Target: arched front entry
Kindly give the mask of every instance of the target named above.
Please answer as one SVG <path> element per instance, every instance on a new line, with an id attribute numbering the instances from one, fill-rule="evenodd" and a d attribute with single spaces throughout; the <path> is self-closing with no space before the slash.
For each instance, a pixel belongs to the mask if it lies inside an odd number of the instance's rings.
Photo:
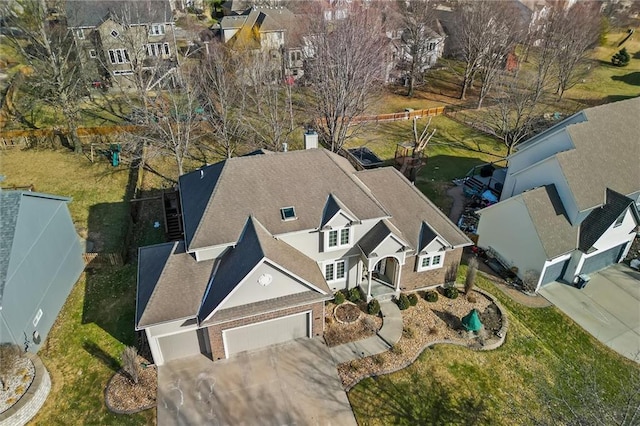
<path id="1" fill-rule="evenodd" d="M 399 260 L 391 255 L 378 260 L 366 274 L 366 286 L 367 300 L 376 297 L 397 292 L 400 288 L 401 265 Z"/>

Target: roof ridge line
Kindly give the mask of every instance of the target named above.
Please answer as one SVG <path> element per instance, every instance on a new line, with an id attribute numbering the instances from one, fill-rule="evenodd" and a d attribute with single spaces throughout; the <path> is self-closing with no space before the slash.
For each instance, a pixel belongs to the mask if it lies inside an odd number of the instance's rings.
<path id="1" fill-rule="evenodd" d="M 209 210 L 212 204 L 212 202 L 218 190 L 221 179 L 223 174 L 226 170 L 229 158 L 221 161 L 224 163 L 220 172 L 216 183 L 210 196 L 206 206 L 201 216 L 197 226 L 192 235 L 191 241 L 193 241 L 200 230 L 203 223 L 202 219 Z M 186 238 L 185 240 L 185 250 L 191 250 L 190 243 L 188 248 L 186 245 Z M 213 167 L 216 163 L 205 167 Z M 202 168 L 195 170 L 202 170 Z M 183 216 L 184 218 L 184 211 Z"/>

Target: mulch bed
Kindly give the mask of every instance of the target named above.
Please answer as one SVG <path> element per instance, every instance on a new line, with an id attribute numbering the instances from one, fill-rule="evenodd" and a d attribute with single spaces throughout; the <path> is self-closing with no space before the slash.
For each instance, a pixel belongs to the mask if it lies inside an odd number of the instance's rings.
<path id="1" fill-rule="evenodd" d="M 366 301 L 357 305 L 346 303 L 341 305 L 337 312 L 338 315 L 342 315 L 343 311 L 354 313 L 358 312 L 359 318 L 350 323 L 341 322 L 337 321 L 334 315 L 335 304 L 328 302 L 325 309 L 325 328 L 324 337 L 325 341 L 329 347 L 333 347 L 342 344 L 363 339 L 374 335 L 382 327 L 382 317 L 370 315 L 366 312 Z M 353 308 L 345 308 L 350 305 Z M 352 310 L 357 308 L 357 311 Z"/>
<path id="2" fill-rule="evenodd" d="M 129 378 L 123 370 L 118 371 L 110 380 L 105 390 L 105 401 L 108 408 L 113 412 L 121 414 L 130 414 L 145 410 L 156 406 L 157 382 L 157 368 L 154 366 L 149 366 L 140 370 L 138 383 L 134 384 Z M 139 357 L 140 363 L 147 362 L 144 358 Z"/>
<path id="3" fill-rule="evenodd" d="M 340 322 L 345 323 L 352 323 L 358 320 L 362 314 L 362 312 L 358 306 L 354 304 L 348 303 L 344 303 L 335 307 L 334 314 L 335 318 Z"/>

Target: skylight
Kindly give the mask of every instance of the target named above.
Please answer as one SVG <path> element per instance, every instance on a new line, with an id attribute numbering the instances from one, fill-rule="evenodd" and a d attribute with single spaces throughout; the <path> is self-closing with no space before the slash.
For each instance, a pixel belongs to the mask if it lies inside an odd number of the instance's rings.
<path id="1" fill-rule="evenodd" d="M 282 220 L 287 221 L 296 219 L 296 216 L 294 207 L 283 207 L 285 208 L 281 208 L 281 214 Z"/>

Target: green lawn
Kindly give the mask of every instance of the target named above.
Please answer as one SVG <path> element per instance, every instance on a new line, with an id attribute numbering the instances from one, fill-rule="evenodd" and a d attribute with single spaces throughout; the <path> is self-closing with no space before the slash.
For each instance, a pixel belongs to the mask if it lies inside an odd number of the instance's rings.
<path id="1" fill-rule="evenodd" d="M 451 345 L 439 345 L 426 351 L 409 367 L 393 374 L 363 381 L 350 391 L 349 397 L 360 425 L 395 424 L 486 424 L 497 425 L 532 424 L 531 417 L 544 418 L 545 413 L 540 410 L 540 388 L 558 386 L 571 383 L 576 386 L 565 394 L 570 399 L 573 391 L 589 395 L 589 382 L 598 382 L 604 399 L 619 397 L 620 385 L 633 375 L 640 377 L 640 368 L 602 345 L 554 307 L 544 308 L 526 308 L 507 297 L 488 280 L 478 277 L 477 284 L 495 295 L 506 309 L 510 322 L 506 343 L 496 351 L 478 352 Z M 591 378 L 580 376 L 587 370 L 592 374 Z M 547 420 L 541 424 L 553 424 Z M 465 269 L 461 268 L 460 279 Z"/>
<path id="2" fill-rule="evenodd" d="M 131 264 L 123 267 L 112 267 L 83 273 L 71 293 L 47 339 L 39 353 L 52 378 L 52 389 L 45 404 L 34 420 L 35 424 L 57 425 L 82 424 L 149 424 L 155 421 L 155 409 L 129 417 L 112 414 L 105 408 L 103 393 L 106 383 L 120 365 L 120 355 L 125 345 L 134 345 L 134 328 L 136 266 Z M 130 174 L 125 168 L 113 168 L 104 160 L 92 164 L 85 156 L 77 156 L 66 151 L 25 151 L 14 149 L 1 151 L 0 162 L 2 173 L 6 177 L 2 187 L 34 184 L 36 191 L 73 197 L 69 210 L 80 233 L 97 242 L 105 252 L 120 251 L 126 228 L 127 207 L 125 190 Z"/>

